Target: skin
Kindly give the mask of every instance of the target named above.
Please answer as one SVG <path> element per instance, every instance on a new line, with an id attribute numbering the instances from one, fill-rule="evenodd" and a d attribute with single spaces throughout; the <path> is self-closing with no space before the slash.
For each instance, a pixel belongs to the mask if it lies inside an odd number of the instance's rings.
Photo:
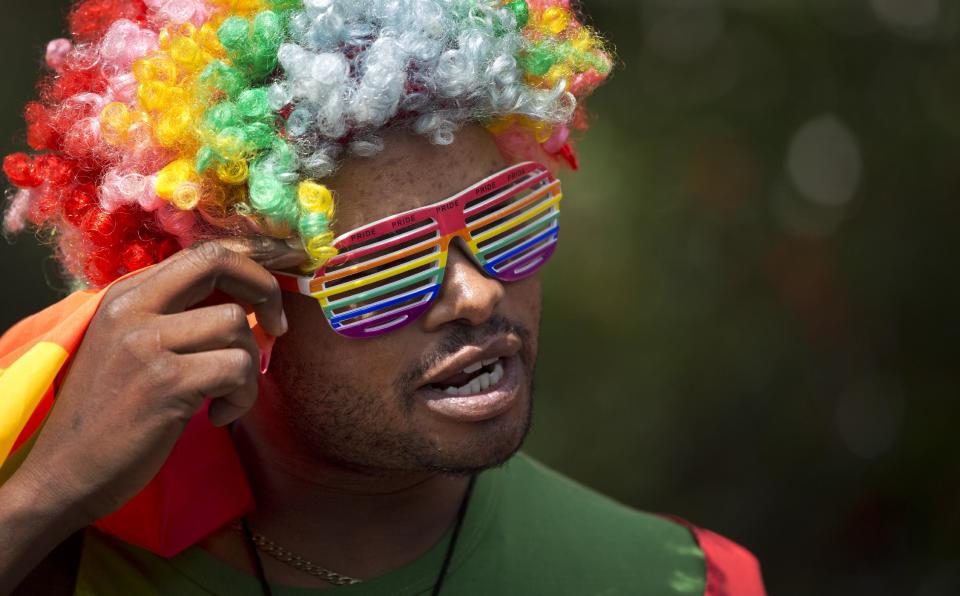
<path id="1" fill-rule="evenodd" d="M 20 471 L 0 489 L 0 535 L 19 537 L 0 542 L 0 593 L 7 593 L 42 557 L 69 534 L 119 507 L 151 479 L 205 396 L 214 397 L 209 415 L 216 424 L 230 424 L 257 500 L 257 511 L 248 518 L 252 527 L 298 555 L 346 575 L 370 579 L 400 567 L 426 552 L 450 527 L 465 492 L 469 474 L 505 461 L 518 449 L 529 427 L 541 288 L 536 276 L 506 285 L 483 275 L 456 244 L 452 245 L 441 293 L 426 315 L 402 329 L 368 341 L 343 338 L 332 332 L 315 299 L 281 292 L 263 265 L 275 269 L 294 266 L 300 258 L 281 243 L 236 241 L 184 251 L 132 282 L 115 285 L 96 315 L 41 436 Z M 402 129 L 388 133 L 385 151 L 373 158 L 348 160 L 329 183 L 338 197 L 337 230 L 345 231 L 385 216 L 442 200 L 507 165 L 488 133 L 479 127 L 467 127 L 452 147 L 436 147 Z M 515 347 L 518 372 L 517 395 L 510 408 L 491 419 L 474 422 L 455 421 L 428 408 L 416 390 L 432 366 L 459 351 L 470 350 L 494 339 Z M 268 374 L 260 375 L 256 346 L 236 303 L 190 310 L 216 289 L 254 309 L 264 329 L 279 336 Z M 239 534 L 226 530 L 200 545 L 232 566 L 254 573 Z M 269 581 L 287 585 L 324 588 L 329 584 L 263 556 Z M 103 345 L 119 346 L 104 355 Z"/>

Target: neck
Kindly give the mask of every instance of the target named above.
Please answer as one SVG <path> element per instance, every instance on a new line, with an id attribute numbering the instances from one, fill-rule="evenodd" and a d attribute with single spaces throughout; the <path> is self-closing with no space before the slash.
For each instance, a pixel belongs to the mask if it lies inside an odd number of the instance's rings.
<path id="1" fill-rule="evenodd" d="M 468 478 L 431 473 L 416 473 L 346 468 L 326 461 L 299 456 L 285 448 L 282 452 L 268 441 L 259 440 L 256 429 L 239 423 L 234 429 L 234 439 L 246 469 L 256 502 L 256 510 L 247 518 L 252 529 L 296 555 L 335 572 L 360 579 L 371 579 L 408 564 L 431 548 L 453 524 L 469 482 Z M 240 534 L 224 532 L 207 541 L 203 547 L 234 566 L 250 572 L 252 568 Z M 330 587 L 324 581 L 260 554 L 270 582 L 303 587 Z"/>

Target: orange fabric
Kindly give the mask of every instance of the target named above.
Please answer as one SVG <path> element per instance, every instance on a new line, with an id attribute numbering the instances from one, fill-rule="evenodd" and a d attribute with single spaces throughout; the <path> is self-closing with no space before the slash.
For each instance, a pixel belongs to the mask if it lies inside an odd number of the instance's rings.
<path id="1" fill-rule="evenodd" d="M 34 344 L 41 340 L 54 341 L 71 351 L 71 346 L 75 347 L 87 326 L 102 298 L 103 292 L 81 291 L 73 294 L 53 305 L 17 323 L 0 337 L 0 368 L 5 368 Z"/>

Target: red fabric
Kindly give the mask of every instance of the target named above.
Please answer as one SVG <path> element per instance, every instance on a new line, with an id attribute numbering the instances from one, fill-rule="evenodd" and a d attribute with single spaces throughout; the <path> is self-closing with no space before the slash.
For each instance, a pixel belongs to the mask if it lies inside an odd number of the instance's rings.
<path id="1" fill-rule="evenodd" d="M 203 407 L 190 421 L 157 476 L 139 493 L 119 511 L 95 523 L 98 528 L 127 542 L 143 547 L 160 556 L 171 557 L 196 543 L 214 531 L 253 509 L 253 496 L 227 429 L 214 427 L 207 418 L 207 407 Z"/>
<path id="2" fill-rule="evenodd" d="M 747 550 L 726 538 L 708 530 L 702 529 L 676 516 L 665 516 L 689 529 L 697 541 L 705 556 L 706 570 L 706 585 L 704 596 L 766 596 L 759 564 L 756 558 Z"/>

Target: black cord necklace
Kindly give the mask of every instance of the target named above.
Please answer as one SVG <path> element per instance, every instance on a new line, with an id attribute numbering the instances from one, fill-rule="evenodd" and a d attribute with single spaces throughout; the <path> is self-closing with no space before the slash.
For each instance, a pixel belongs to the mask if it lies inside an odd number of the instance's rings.
<path id="1" fill-rule="evenodd" d="M 476 479 L 475 475 L 470 477 L 466 493 L 460 505 L 447 549 L 431 594 L 435 596 L 439 596 L 446 579 L 447 575 L 459 538 L 463 524 L 473 492 Z M 261 557 L 246 517 L 241 519 L 241 529 L 245 539 L 246 545 L 253 558 L 256 573 L 264 596 L 272 596 L 272 592 L 268 582 Z"/>

